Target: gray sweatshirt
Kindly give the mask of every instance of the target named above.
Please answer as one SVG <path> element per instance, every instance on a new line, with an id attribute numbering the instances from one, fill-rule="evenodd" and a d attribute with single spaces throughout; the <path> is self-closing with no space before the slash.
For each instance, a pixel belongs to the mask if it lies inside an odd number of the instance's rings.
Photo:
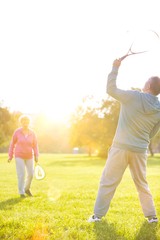
<path id="1" fill-rule="evenodd" d="M 117 127 L 112 146 L 136 152 L 146 152 L 151 138 L 158 132 L 160 125 L 160 102 L 158 99 L 158 97 L 148 93 L 145 93 L 133 90 L 122 90 L 117 87 L 116 82 L 118 71 L 118 67 L 113 67 L 111 72 L 108 76 L 107 89 L 107 93 L 114 98 L 120 102 L 121 104 L 119 119 Z"/>

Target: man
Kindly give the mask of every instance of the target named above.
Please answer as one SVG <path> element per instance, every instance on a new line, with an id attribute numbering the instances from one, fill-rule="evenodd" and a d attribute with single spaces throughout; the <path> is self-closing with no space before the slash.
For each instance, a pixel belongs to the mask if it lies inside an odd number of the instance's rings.
<path id="1" fill-rule="evenodd" d="M 160 92 L 160 77 L 151 77 L 145 84 L 142 92 L 131 90 L 122 90 L 117 88 L 116 81 L 118 73 L 118 70 L 121 64 L 121 59 L 116 59 L 113 63 L 112 70 L 108 77 L 107 89 L 107 93 L 121 103 L 121 106 L 118 124 L 111 148 L 109 152 L 107 161 L 102 174 L 98 193 L 94 209 L 94 215 L 89 218 L 87 222 L 95 222 L 100 221 L 103 216 L 105 216 L 108 210 L 116 189 L 121 180 L 125 170 L 129 166 L 132 178 L 138 191 L 140 201 L 144 216 L 147 218 L 149 223 L 158 222 L 154 205 L 153 199 L 146 180 L 146 171 L 147 151 L 150 140 L 158 131 L 160 126 L 160 103 L 157 96 Z"/>

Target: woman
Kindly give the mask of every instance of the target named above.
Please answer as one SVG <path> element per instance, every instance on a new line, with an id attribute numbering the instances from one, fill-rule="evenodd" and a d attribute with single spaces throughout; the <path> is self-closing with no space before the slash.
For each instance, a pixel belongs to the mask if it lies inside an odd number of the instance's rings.
<path id="1" fill-rule="evenodd" d="M 38 156 L 39 154 L 37 140 L 34 131 L 29 128 L 30 123 L 30 119 L 27 115 L 22 115 L 19 119 L 21 126 L 20 128 L 16 129 L 14 133 L 10 144 L 9 151 L 9 155 L 8 162 L 10 162 L 14 156 L 16 164 L 16 168 L 18 180 L 18 188 L 20 196 L 20 197 L 25 198 L 25 193 L 29 196 L 33 196 L 30 190 L 31 184 L 33 178 L 34 170 L 34 159 L 36 163 L 37 161 L 38 163 Z M 27 177 L 25 181 L 25 178 L 25 167 L 27 172 Z"/>

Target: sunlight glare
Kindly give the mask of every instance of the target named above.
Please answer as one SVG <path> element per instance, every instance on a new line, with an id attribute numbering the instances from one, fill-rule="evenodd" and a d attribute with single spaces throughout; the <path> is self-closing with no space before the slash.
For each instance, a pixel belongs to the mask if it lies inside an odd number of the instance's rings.
<path id="1" fill-rule="evenodd" d="M 57 189 L 53 187 L 50 187 L 48 191 L 48 198 L 50 201 L 55 202 L 60 198 L 61 194 L 60 190 Z"/>

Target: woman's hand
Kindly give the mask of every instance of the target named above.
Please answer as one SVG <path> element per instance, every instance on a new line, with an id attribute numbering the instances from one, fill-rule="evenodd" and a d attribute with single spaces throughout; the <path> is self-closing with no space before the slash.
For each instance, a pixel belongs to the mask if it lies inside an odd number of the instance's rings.
<path id="1" fill-rule="evenodd" d="M 38 157 L 35 157 L 34 159 L 37 164 L 38 162 Z"/>

